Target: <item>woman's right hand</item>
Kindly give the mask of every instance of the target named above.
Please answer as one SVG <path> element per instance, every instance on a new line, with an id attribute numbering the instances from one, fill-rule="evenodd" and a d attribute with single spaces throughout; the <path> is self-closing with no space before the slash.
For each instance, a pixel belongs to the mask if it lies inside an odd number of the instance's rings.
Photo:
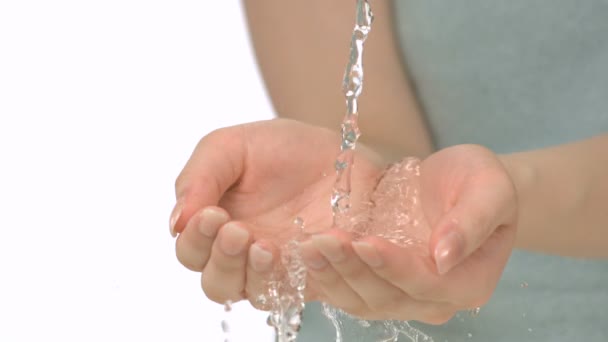
<path id="1" fill-rule="evenodd" d="M 254 298 L 263 291 L 267 277 L 277 257 L 276 247 L 294 237 L 298 232 L 293 222 L 296 217 L 304 218 L 307 232 L 327 230 L 332 225 L 330 198 L 335 177 L 334 162 L 339 152 L 340 137 L 332 131 L 289 120 L 279 119 L 241 125 L 218 130 L 202 138 L 176 182 L 177 203 L 171 217 L 171 233 L 179 235 L 176 242 L 176 251 L 179 261 L 189 269 L 202 272 L 202 287 L 209 299 L 220 303 Z M 352 176 L 353 202 L 357 203 L 362 194 L 371 190 L 381 170 L 378 156 L 360 146 L 358 150 Z M 318 299 L 313 280 L 308 285 L 308 299 Z"/>

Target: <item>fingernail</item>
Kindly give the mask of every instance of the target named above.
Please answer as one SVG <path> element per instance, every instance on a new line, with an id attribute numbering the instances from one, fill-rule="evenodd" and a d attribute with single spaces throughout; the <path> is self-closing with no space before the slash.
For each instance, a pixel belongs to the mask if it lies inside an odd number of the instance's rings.
<path id="1" fill-rule="evenodd" d="M 320 253 L 318 251 L 313 245 L 312 241 L 309 240 L 304 242 L 300 243 L 300 249 L 302 256 L 302 258 L 307 267 L 314 270 L 320 270 L 326 267 L 328 263 L 324 256 Z"/>
<path id="2" fill-rule="evenodd" d="M 320 235 L 312 235 L 311 239 L 313 243 L 326 258 L 331 262 L 339 262 L 343 261 L 346 257 L 342 244 L 336 237 L 329 235 L 322 234 Z"/>
<path id="3" fill-rule="evenodd" d="M 227 255 L 231 256 L 235 256 L 241 253 L 245 248 L 249 239 L 249 232 L 246 230 L 233 223 L 230 223 L 225 225 L 222 229 L 219 245 L 220 249 Z"/>
<path id="4" fill-rule="evenodd" d="M 251 267 L 257 272 L 263 272 L 267 271 L 271 268 L 272 264 L 273 257 L 272 253 L 264 249 L 257 244 L 253 244 L 250 248 L 249 253 L 249 259 Z"/>
<path id="5" fill-rule="evenodd" d="M 452 231 L 439 241 L 434 250 L 434 257 L 438 272 L 442 275 L 446 273 L 459 263 L 464 252 L 464 241 L 460 233 Z"/>
<path id="6" fill-rule="evenodd" d="M 375 247 L 367 242 L 356 241 L 351 243 L 355 252 L 365 263 L 371 267 L 375 267 L 375 268 L 383 266 L 383 261 Z"/>
<path id="7" fill-rule="evenodd" d="M 205 236 L 211 238 L 215 237 L 220 226 L 226 223 L 229 219 L 225 213 L 211 208 L 208 208 L 203 210 L 199 224 L 198 228 L 200 233 Z"/>
<path id="8" fill-rule="evenodd" d="M 180 200 L 178 200 L 170 216 L 170 233 L 172 237 L 176 237 L 177 236 L 177 232 L 175 231 L 175 227 L 178 220 L 182 212 L 183 206 L 183 202 Z"/>

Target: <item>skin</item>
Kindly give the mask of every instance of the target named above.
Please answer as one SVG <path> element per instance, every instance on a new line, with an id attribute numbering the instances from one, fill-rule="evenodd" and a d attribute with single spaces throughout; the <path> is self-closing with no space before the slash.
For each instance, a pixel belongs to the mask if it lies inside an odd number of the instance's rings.
<path id="1" fill-rule="evenodd" d="M 257 2 L 245 1 L 253 41 L 267 86 L 279 115 L 311 124 L 285 120 L 275 120 L 219 129 L 201 140 L 176 182 L 177 204 L 171 216 L 171 232 L 179 235 L 176 242 L 177 259 L 190 269 L 202 272 L 202 288 L 213 301 L 250 299 L 261 293 L 273 263 L 278 259 L 276 247 L 293 235 L 293 218 L 301 215 L 315 235 L 300 248 L 309 269 L 307 300 L 323 300 L 363 318 L 417 320 L 438 325 L 446 321 L 458 310 L 481 306 L 491 297 L 513 247 L 563 255 L 585 257 L 608 257 L 608 216 L 603 206 L 608 202 L 608 135 L 551 148 L 499 156 L 479 145 L 458 145 L 433 153 L 430 137 L 405 76 L 392 34 L 389 2 L 375 1 L 373 6 L 379 18 L 366 45 L 366 85 L 360 111 L 373 114 L 362 116 L 363 143 L 358 148 L 353 176 L 354 203 L 372 186 L 385 163 L 407 155 L 422 156 L 420 196 L 427 226 L 433 231 L 426 250 L 401 248 L 377 237 L 355 241 L 343 231 L 331 230 L 331 214 L 328 202 L 333 176 L 333 162 L 338 152 L 339 135 L 329 129 L 337 129 L 345 105 L 335 80 L 341 79 L 354 7 L 352 1 L 328 2 L 321 0 L 291 3 L 269 0 Z"/>

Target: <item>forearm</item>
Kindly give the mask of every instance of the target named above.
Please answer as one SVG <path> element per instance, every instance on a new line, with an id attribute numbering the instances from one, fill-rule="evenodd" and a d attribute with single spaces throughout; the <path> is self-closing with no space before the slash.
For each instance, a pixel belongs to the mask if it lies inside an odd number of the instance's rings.
<path id="1" fill-rule="evenodd" d="M 583 141 L 545 149 L 502 156 L 504 163 L 511 174 L 517 189 L 519 206 L 519 225 L 516 246 L 520 248 L 570 256 L 591 257 L 608 257 L 608 134 Z"/>
<path id="2" fill-rule="evenodd" d="M 348 46 L 355 19 L 355 1 L 328 1 L 324 0 L 296 1 L 270 0 L 261 1 L 244 0 L 253 44 L 268 91 L 278 115 L 337 130 L 346 110 L 340 84 L 348 56 Z M 390 1 L 379 0 L 372 3 L 376 18 L 372 32 L 367 40 L 364 58 L 365 74 L 365 84 L 360 103 L 360 126 L 362 133 L 361 141 L 381 153 L 388 159 L 394 159 L 406 152 L 411 155 L 426 156 L 432 151 L 430 136 L 426 128 L 405 74 L 393 30 L 390 9 Z"/>

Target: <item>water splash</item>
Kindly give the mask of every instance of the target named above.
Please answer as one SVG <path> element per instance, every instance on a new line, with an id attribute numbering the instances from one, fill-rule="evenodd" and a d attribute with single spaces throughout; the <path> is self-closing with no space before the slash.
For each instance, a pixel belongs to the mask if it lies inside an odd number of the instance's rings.
<path id="1" fill-rule="evenodd" d="M 349 225 L 339 227 L 348 230 L 356 237 L 378 236 L 388 240 L 400 246 L 411 248 L 418 248 L 420 255 L 428 253 L 426 246 L 431 231 L 423 216 L 422 208 L 419 201 L 420 175 L 420 160 L 413 158 L 407 158 L 402 161 L 389 166 L 381 175 L 372 193 L 367 196 L 369 200 L 358 208 L 358 212 L 348 212 Z M 336 341 L 350 342 L 355 341 L 396 341 L 403 337 L 415 342 L 433 342 L 431 337 L 404 321 L 366 321 L 351 316 L 337 309 L 325 304 L 324 313 L 336 328 Z"/>
<path id="2" fill-rule="evenodd" d="M 324 313 L 336 327 L 336 341 L 355 342 L 396 342 L 403 336 L 412 342 L 433 342 L 432 338 L 412 326 L 408 322 L 402 321 L 371 321 L 356 319 L 340 310 L 329 306 L 323 306 Z"/>
<path id="3" fill-rule="evenodd" d="M 274 269 L 273 278 L 269 283 L 267 296 L 259 296 L 257 300 L 264 303 L 268 302 L 271 308 L 267 323 L 274 328 L 278 342 L 291 342 L 296 340 L 302 321 L 302 313 L 305 307 L 304 292 L 306 285 L 306 270 L 299 251 L 299 243 L 304 239 L 304 220 L 300 217 L 296 217 L 293 222 L 298 232 L 297 237 L 283 245 L 280 251 L 281 259 L 281 264 Z"/>
<path id="4" fill-rule="evenodd" d="M 420 160 L 416 158 L 405 158 L 400 162 L 390 165 L 381 175 L 373 191 L 369 196 L 368 202 L 363 204 L 359 213 L 352 213 L 351 226 L 347 227 L 356 237 L 373 236 L 381 237 L 397 245 L 404 247 L 419 247 L 420 254 L 428 254 L 426 244 L 430 238 L 431 230 L 425 220 L 419 199 L 420 189 Z"/>

